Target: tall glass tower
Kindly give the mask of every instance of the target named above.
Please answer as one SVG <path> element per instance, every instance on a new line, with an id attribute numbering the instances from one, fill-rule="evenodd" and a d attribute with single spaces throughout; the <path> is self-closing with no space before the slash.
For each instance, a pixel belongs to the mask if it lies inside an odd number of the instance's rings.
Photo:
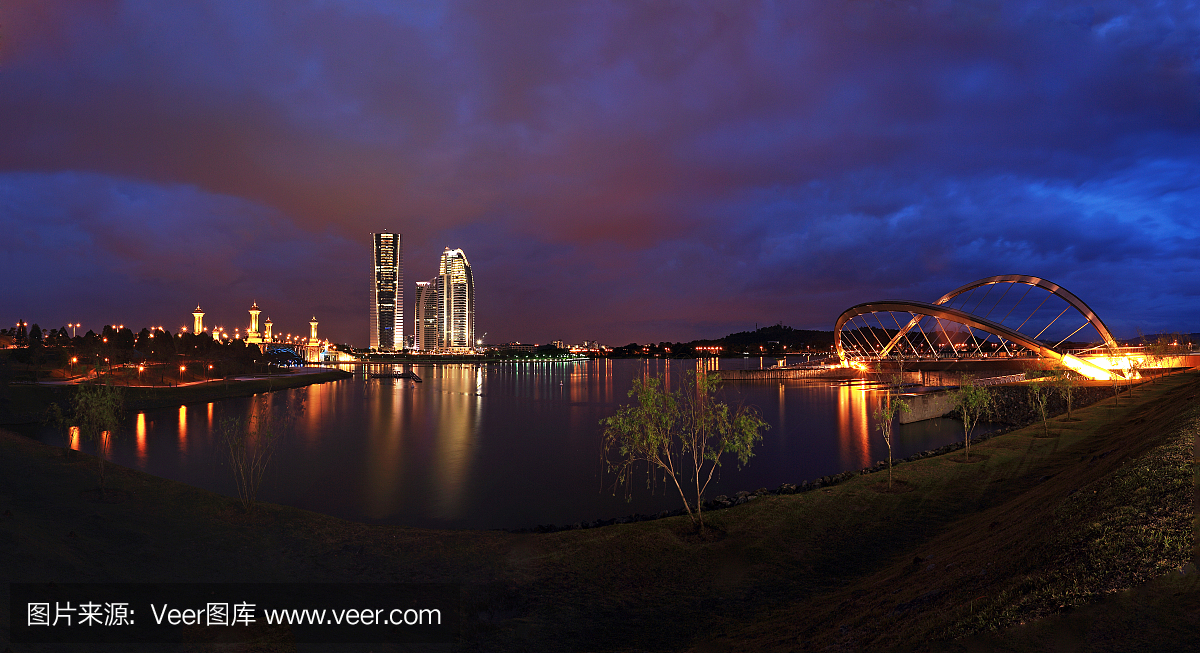
<path id="1" fill-rule="evenodd" d="M 416 294 L 414 332 L 414 345 L 417 350 L 425 352 L 440 350 L 439 342 L 438 315 L 440 303 L 437 293 L 437 284 L 435 280 L 416 282 Z"/>
<path id="2" fill-rule="evenodd" d="M 474 319 L 475 315 L 475 303 L 473 277 L 470 265 L 461 249 L 452 250 L 447 247 L 442 254 L 438 275 L 435 279 L 436 290 L 440 304 L 438 312 L 438 320 L 440 348 L 453 351 L 473 350 L 475 345 L 474 339 L 475 331 Z"/>
<path id="3" fill-rule="evenodd" d="M 397 351 L 403 349 L 403 259 L 401 234 L 397 233 L 372 233 L 373 245 L 374 274 L 371 289 L 370 334 L 370 348 L 377 351 Z"/>

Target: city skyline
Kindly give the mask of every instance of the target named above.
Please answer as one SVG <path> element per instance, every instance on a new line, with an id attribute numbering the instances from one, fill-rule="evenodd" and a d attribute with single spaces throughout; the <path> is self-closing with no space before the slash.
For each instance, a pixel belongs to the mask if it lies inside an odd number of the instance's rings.
<path id="1" fill-rule="evenodd" d="M 331 341 L 367 346 L 362 264 L 373 252 L 363 235 L 396 225 L 410 260 L 433 261 L 448 243 L 463 249 L 487 282 L 476 307 L 492 342 L 648 342 L 717 338 L 767 323 L 828 331 L 845 307 L 884 298 L 933 302 L 945 289 L 995 274 L 1026 274 L 1052 280 L 1086 298 L 1121 339 L 1143 333 L 1200 331 L 1200 226 L 1200 67 L 1195 58 L 1200 22 L 1188 4 L 894 3 L 676 5 L 570 3 L 552 9 L 456 2 L 428 5 L 221 3 L 189 6 L 51 1 L 0 4 L 0 229 L 8 282 L 0 286 L 0 313 L 41 325 L 163 324 L 173 331 L 192 322 L 184 311 L 199 302 L 206 324 L 243 326 L 250 300 L 269 307 L 277 329 L 301 334 L 314 313 Z"/>

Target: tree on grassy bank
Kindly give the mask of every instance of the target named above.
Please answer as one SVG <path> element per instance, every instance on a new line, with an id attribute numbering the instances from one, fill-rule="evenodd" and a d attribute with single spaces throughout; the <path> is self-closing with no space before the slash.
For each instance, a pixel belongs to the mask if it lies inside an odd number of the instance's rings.
<path id="1" fill-rule="evenodd" d="M 1054 371 L 1053 382 L 1055 386 L 1066 402 L 1066 416 L 1065 421 L 1072 421 L 1071 414 L 1073 402 L 1073 396 L 1075 391 L 1079 386 L 1079 381 L 1070 370 L 1063 368 L 1059 368 Z"/>
<path id="2" fill-rule="evenodd" d="M 282 439 L 291 429 L 298 414 L 303 411 L 303 405 L 294 408 L 285 403 L 277 410 L 273 409 L 268 395 L 262 395 L 252 404 L 250 417 L 243 419 L 234 417 L 223 419 L 218 426 L 218 437 L 226 450 L 241 502 L 246 512 L 252 512 L 255 506 L 259 487 L 275 451 Z"/>
<path id="3" fill-rule="evenodd" d="M 703 529 L 702 502 L 703 494 L 726 452 L 736 456 L 739 466 L 746 465 L 767 426 L 754 408 L 741 405 L 731 409 L 724 401 L 717 401 L 718 375 L 689 372 L 684 376 L 683 389 L 675 391 L 664 390 L 662 378 L 635 379 L 628 396 L 636 398 L 637 403 L 621 406 L 616 414 L 602 420 L 605 458 L 609 471 L 616 474 L 615 486 L 623 484 L 628 498 L 636 464 L 647 464 L 647 487 L 651 489 L 656 473 L 662 473 L 674 484 L 694 525 Z M 689 483 L 694 494 L 694 504 L 683 485 Z"/>
<path id="4" fill-rule="evenodd" d="M 1044 380 L 1034 380 L 1028 383 L 1027 390 L 1030 402 L 1033 406 L 1043 421 L 1045 435 L 1049 436 L 1048 421 L 1048 405 L 1051 394 L 1051 389 Z"/>
<path id="5" fill-rule="evenodd" d="M 898 397 L 893 398 L 891 386 L 887 391 L 884 405 L 875 411 L 874 415 L 878 424 L 877 428 L 881 431 L 888 449 L 888 487 L 892 488 L 892 449 L 894 420 L 902 413 L 912 412 L 909 404 Z M 897 387 L 901 381 L 897 378 Z"/>
<path id="6" fill-rule="evenodd" d="M 102 495 L 105 489 L 105 462 L 122 415 L 124 407 L 124 398 L 120 388 L 109 384 L 81 384 L 75 388 L 71 403 L 71 413 L 69 417 L 64 416 L 59 406 L 53 402 L 50 406 L 48 422 L 77 431 L 80 441 L 88 440 L 96 442 L 99 488 Z"/>
<path id="7" fill-rule="evenodd" d="M 992 395 L 988 388 L 976 384 L 973 378 L 965 376 L 961 380 L 959 389 L 952 394 L 952 400 L 961 417 L 964 426 L 965 458 L 969 460 L 971 437 L 974 428 L 981 419 L 990 412 L 992 404 Z"/>

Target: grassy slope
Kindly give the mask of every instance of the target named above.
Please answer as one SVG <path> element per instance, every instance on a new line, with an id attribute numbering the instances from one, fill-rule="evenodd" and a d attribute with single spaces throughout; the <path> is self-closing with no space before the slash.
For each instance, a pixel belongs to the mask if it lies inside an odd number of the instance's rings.
<path id="1" fill-rule="evenodd" d="M 1137 390 L 1135 401 L 1113 408 L 1110 400 L 1075 413 L 1081 422 L 1055 422 L 1057 437 L 1035 437 L 1041 426 L 998 437 L 971 448 L 977 462 L 960 463 L 962 452 L 903 465 L 894 472 L 915 491 L 884 495 L 871 488 L 886 477 L 874 474 L 816 492 L 763 498 L 730 510 L 709 513 L 716 532 L 698 538 L 681 518 L 547 534 L 424 530 L 362 525 L 282 506 L 267 506 L 248 520 L 230 499 L 128 469 L 109 477 L 129 497 L 121 503 L 94 503 L 84 492 L 95 485 L 94 459 L 0 434 L 0 514 L 0 572 L 0 580 L 57 581 L 463 581 L 469 625 L 458 648 L 465 650 L 761 650 L 830 649 L 964 647 L 976 643 L 1017 649 L 1061 641 L 1063 631 L 1088 636 L 1084 623 L 994 631 L 1120 589 L 1180 565 L 1190 554 L 1191 495 L 1188 440 L 1200 419 L 1193 406 L 1200 375 L 1189 372 Z M 1194 574 L 1141 590 L 1147 606 L 1168 605 L 1135 613 L 1155 623 L 1140 630 L 1167 635 L 1177 631 L 1180 610 L 1199 595 Z M 7 605 L 0 607 L 0 641 L 7 632 Z M 1054 618 L 1085 619 L 1083 610 Z M 1087 609 L 1104 612 L 1106 600 Z"/>

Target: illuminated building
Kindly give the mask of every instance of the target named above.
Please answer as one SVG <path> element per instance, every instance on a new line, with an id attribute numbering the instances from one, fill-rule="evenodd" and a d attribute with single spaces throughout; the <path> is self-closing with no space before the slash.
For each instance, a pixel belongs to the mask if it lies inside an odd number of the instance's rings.
<path id="1" fill-rule="evenodd" d="M 246 333 L 246 342 L 253 344 L 263 343 L 263 339 L 259 327 L 259 315 L 261 311 L 258 307 L 255 301 L 249 311 L 251 321 Z"/>
<path id="2" fill-rule="evenodd" d="M 205 314 L 198 304 L 194 312 L 192 313 L 194 317 L 194 324 L 193 333 L 199 334 L 203 332 L 203 318 Z"/>
<path id="3" fill-rule="evenodd" d="M 439 348 L 448 351 L 465 351 L 474 349 L 474 323 L 475 303 L 473 277 L 470 265 L 461 249 L 452 250 L 447 246 L 442 255 L 435 283 L 439 304 L 438 316 Z"/>
<path id="4" fill-rule="evenodd" d="M 439 349 L 439 343 L 438 314 L 440 303 L 437 293 L 436 280 L 417 282 L 414 329 L 414 348 L 420 351 L 434 351 Z"/>
<path id="5" fill-rule="evenodd" d="M 372 233 L 374 270 L 371 292 L 370 327 L 370 348 L 377 351 L 395 351 L 403 349 L 403 259 L 401 234 L 397 233 Z"/>

